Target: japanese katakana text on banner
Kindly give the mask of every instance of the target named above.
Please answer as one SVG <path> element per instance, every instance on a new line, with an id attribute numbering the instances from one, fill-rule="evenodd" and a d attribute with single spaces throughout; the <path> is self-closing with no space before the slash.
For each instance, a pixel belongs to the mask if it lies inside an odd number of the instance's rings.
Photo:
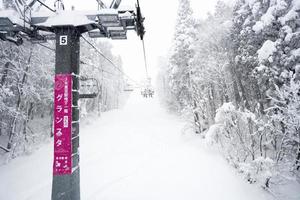
<path id="1" fill-rule="evenodd" d="M 72 74 L 58 74 L 55 76 L 54 105 L 54 152 L 53 175 L 63 175 L 72 173 L 72 145 L 71 141 L 72 129 Z"/>

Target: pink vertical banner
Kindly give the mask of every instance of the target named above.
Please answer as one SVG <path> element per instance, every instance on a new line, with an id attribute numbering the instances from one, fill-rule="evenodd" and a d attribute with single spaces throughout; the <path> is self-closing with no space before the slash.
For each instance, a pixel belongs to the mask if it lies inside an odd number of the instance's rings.
<path id="1" fill-rule="evenodd" d="M 70 74 L 55 74 L 54 103 L 54 151 L 53 174 L 56 175 L 64 175 L 72 173 L 72 145 L 71 141 L 72 129 L 72 75 Z"/>

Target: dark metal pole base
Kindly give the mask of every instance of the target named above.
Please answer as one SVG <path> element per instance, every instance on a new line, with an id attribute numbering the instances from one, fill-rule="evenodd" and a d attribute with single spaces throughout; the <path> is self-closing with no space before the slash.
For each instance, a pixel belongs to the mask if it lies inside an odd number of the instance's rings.
<path id="1" fill-rule="evenodd" d="M 52 189 L 52 200 L 80 200 L 80 184 L 79 182 L 80 178 L 79 167 L 78 169 L 74 171 L 71 175 L 53 176 Z"/>

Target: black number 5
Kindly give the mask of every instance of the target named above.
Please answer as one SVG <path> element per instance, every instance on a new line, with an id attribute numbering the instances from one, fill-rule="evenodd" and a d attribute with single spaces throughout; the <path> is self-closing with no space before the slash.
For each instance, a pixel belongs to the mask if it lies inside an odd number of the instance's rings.
<path id="1" fill-rule="evenodd" d="M 67 36 L 60 36 L 60 40 L 59 44 L 62 45 L 67 45 L 68 41 L 66 40 L 68 39 Z"/>

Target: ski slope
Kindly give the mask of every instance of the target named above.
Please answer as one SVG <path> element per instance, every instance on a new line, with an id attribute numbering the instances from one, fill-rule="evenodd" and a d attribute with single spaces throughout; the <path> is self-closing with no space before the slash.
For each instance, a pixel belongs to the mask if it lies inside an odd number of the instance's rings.
<path id="1" fill-rule="evenodd" d="M 81 130 L 80 152 L 81 156 L 81 200 L 88 200 L 269 200 L 274 199 L 257 186 L 246 183 L 228 164 L 219 154 L 204 147 L 199 137 L 188 134 L 183 134 L 182 130 L 185 124 L 179 117 L 167 113 L 160 105 L 157 99 L 146 99 L 134 92 L 124 108 L 105 113 L 99 118 L 95 118 L 82 123 Z M 52 146 L 51 142 L 32 154 L 15 159 L 8 164 L 0 167 L 0 200 L 50 200 L 51 192 L 52 164 Z"/>

